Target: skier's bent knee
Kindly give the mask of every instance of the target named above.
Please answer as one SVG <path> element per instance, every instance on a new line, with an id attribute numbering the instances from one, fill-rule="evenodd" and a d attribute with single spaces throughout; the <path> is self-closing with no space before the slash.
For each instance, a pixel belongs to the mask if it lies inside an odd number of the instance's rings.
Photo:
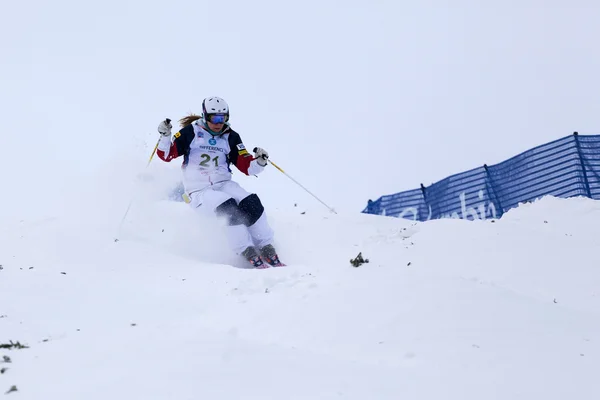
<path id="1" fill-rule="evenodd" d="M 252 194 L 241 200 L 238 207 L 240 211 L 244 216 L 244 222 L 246 226 L 252 226 L 261 216 L 264 211 L 264 207 L 261 202 L 259 198 L 256 194 Z"/>
<path id="2" fill-rule="evenodd" d="M 228 225 L 238 225 L 245 224 L 245 217 L 234 198 L 230 198 L 216 207 L 215 212 L 218 217 L 223 217 L 227 219 Z"/>

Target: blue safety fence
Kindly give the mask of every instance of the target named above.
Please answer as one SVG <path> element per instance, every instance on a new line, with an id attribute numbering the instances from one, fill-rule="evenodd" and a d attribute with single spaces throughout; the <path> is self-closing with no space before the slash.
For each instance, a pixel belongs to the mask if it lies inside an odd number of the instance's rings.
<path id="1" fill-rule="evenodd" d="M 576 131 L 574 134 L 531 149 L 498 164 L 490 166 L 486 165 L 448 177 L 429 186 L 382 196 L 375 201 L 369 200 L 367 206 L 362 212 L 372 214 L 404 218 L 421 221 L 443 218 L 477 219 L 500 218 L 505 212 L 521 203 L 533 201 L 547 195 L 565 198 L 577 196 L 583 196 L 594 199 L 600 199 L 600 135 L 578 135 Z"/>

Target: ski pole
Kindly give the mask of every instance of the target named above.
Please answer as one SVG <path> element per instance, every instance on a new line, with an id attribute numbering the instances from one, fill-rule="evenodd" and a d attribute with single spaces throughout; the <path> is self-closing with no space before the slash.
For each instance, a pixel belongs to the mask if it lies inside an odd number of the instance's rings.
<path id="1" fill-rule="evenodd" d="M 124 215 L 119 225 L 118 231 L 121 232 L 122 226 L 133 202 L 133 198 L 132 196 L 129 203 Z M 146 169 L 147 169 L 151 162 L 156 152 L 158 145 L 160 141 L 160 137 L 159 139 L 155 145 L 147 164 L 146 165 Z M 170 119 L 167 118 L 165 122 L 170 123 Z M 114 241 L 116 242 L 119 240 L 117 236 Z"/>
<path id="2" fill-rule="evenodd" d="M 153 151 L 150 157 L 146 166 L 147 167 L 148 167 L 152 160 L 154 155 L 155 155 L 160 139 L 159 139 L 154 147 Z"/>
<path id="3" fill-rule="evenodd" d="M 337 214 L 337 213 L 334 209 L 330 207 L 302 185 L 293 178 L 288 174 L 281 168 L 276 164 L 269 159 L 267 159 L 268 162 L 281 172 L 311 195 L 320 202 L 331 211 L 330 212 Z M 257 148 L 254 148 L 253 152 L 256 152 Z"/>

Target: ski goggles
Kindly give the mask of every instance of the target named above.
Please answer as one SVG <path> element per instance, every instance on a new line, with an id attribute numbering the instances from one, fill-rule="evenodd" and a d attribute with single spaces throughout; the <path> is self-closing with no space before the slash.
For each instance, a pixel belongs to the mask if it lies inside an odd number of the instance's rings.
<path id="1" fill-rule="evenodd" d="M 226 122 L 228 118 L 227 114 L 209 114 L 207 117 L 207 121 L 214 124 L 221 124 Z"/>

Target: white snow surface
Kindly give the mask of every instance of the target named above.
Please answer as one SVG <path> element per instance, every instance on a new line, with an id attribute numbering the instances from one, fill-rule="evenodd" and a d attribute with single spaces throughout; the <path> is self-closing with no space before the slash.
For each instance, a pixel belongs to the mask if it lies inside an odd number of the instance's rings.
<path id="1" fill-rule="evenodd" d="M 420 223 L 388 217 L 359 214 L 332 214 L 318 204 L 266 208 L 286 267 L 261 270 L 241 269 L 239 262 L 227 254 L 221 226 L 199 219 L 185 204 L 166 201 L 135 201 L 115 243 L 115 229 L 124 209 L 122 202 L 65 207 L 69 212 L 20 219 L 3 216 L 0 235 L 0 344 L 20 342 L 28 349 L 0 349 L 0 395 L 16 385 L 17 391 L 8 393 L 6 399 L 457 399 L 579 399 L 600 399 L 600 203 L 587 199 L 558 199 L 549 197 L 515 208 L 496 221 L 437 220 Z M 370 261 L 355 268 L 349 261 L 360 253 Z"/>

